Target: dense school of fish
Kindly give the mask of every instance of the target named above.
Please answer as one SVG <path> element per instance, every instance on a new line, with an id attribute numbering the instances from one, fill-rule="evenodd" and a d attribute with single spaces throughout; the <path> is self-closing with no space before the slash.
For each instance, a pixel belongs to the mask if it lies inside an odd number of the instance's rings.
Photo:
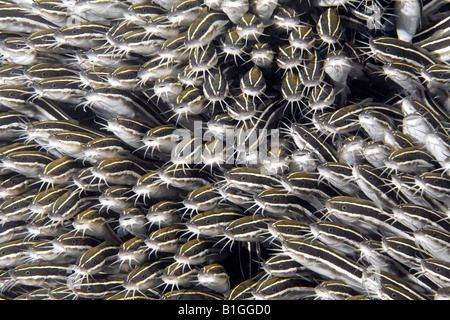
<path id="1" fill-rule="evenodd" d="M 28 0 L 0 2 L 0 299 L 407 299 L 450 299 L 450 65 L 450 1 L 446 0 L 128 0 Z M 232 133 L 231 146 L 222 147 Z"/>

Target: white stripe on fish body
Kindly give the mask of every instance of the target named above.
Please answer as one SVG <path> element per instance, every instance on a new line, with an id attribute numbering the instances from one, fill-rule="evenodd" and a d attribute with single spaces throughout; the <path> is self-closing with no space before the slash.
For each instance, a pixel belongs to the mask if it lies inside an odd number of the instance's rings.
<path id="1" fill-rule="evenodd" d="M 219 261 L 223 255 L 219 247 L 214 247 L 215 241 L 209 240 L 199 240 L 195 239 L 187 242 L 180 246 L 174 256 L 175 261 L 182 264 L 192 266 L 200 265 L 206 263 L 211 263 Z"/>
<path id="2" fill-rule="evenodd" d="M 431 56 L 445 62 L 449 62 L 450 60 L 450 52 L 448 48 L 450 41 L 450 34 L 449 36 L 448 33 L 441 36 L 436 36 L 436 38 L 432 37 L 428 40 L 425 42 L 421 44 L 421 48 L 425 49 L 425 50 L 429 51 Z"/>
<path id="3" fill-rule="evenodd" d="M 366 165 L 355 165 L 352 172 L 357 184 L 368 198 L 375 202 L 379 207 L 381 209 L 389 210 L 397 204 L 397 200 L 392 199 L 392 195 L 389 196 L 390 190 L 386 189 L 385 186 L 387 181 L 381 176 L 381 172 L 370 166 Z"/>
<path id="4" fill-rule="evenodd" d="M 141 2 L 137 2 L 139 3 L 134 3 L 126 9 L 128 10 L 123 13 L 124 21 L 137 25 L 142 26 L 151 19 L 155 18 L 160 15 L 165 13 L 164 9 L 155 3 Z"/>
<path id="5" fill-rule="evenodd" d="M 162 100 L 166 103 L 170 105 L 176 102 L 176 97 L 181 93 L 183 89 L 183 85 L 181 83 L 178 79 L 178 77 L 172 76 L 167 76 L 165 77 L 160 77 L 154 84 L 153 88 L 155 96 Z"/>
<path id="6" fill-rule="evenodd" d="M 129 240 L 125 241 L 120 247 L 117 256 L 117 262 L 119 265 L 120 270 L 127 272 L 131 271 L 131 269 L 147 261 L 148 256 L 147 249 L 144 242 L 144 238 L 138 237 L 134 237 Z"/>
<path id="7" fill-rule="evenodd" d="M 45 168 L 42 174 L 39 176 L 42 182 L 50 184 L 61 184 L 69 182 L 74 174 L 82 167 L 78 162 L 67 156 L 56 160 L 48 164 Z"/>
<path id="8" fill-rule="evenodd" d="M 220 12 L 211 12 L 203 16 L 201 15 L 195 19 L 188 29 L 186 35 L 186 41 L 185 45 L 189 50 L 206 45 L 226 31 L 226 27 L 230 22 L 228 17 L 224 13 Z"/>
<path id="9" fill-rule="evenodd" d="M 295 300 L 302 299 L 314 293 L 314 289 L 311 282 L 305 280 L 301 278 L 295 277 L 290 278 L 288 277 L 280 278 L 272 276 L 273 277 L 267 277 L 259 280 L 253 289 L 252 294 L 256 300 Z"/>
<path id="10" fill-rule="evenodd" d="M 429 154 L 425 151 L 421 150 L 416 147 L 407 147 L 392 152 L 389 156 L 384 162 L 386 167 L 393 170 L 408 173 L 420 173 L 430 171 L 435 168 L 435 159 Z"/>
<path id="11" fill-rule="evenodd" d="M 330 214 L 343 223 L 350 224 L 358 223 L 358 227 L 360 227 L 364 230 L 371 232 L 376 232 L 380 229 L 388 233 L 404 237 L 408 239 L 413 239 L 413 236 L 409 234 L 403 225 L 399 225 L 395 226 L 388 222 L 390 221 L 391 215 L 378 208 L 375 202 L 368 200 L 345 196 L 336 196 L 327 200 L 325 206 Z"/>
<path id="12" fill-rule="evenodd" d="M 424 78 L 430 88 L 437 87 L 446 90 L 450 90 L 450 66 L 443 64 L 439 63 L 437 64 L 431 65 L 426 68 L 421 68 L 421 74 L 422 78 Z"/>
<path id="13" fill-rule="evenodd" d="M 424 249 L 431 254 L 436 258 L 450 263 L 449 252 L 450 254 L 450 235 L 448 231 L 440 228 L 436 228 L 431 226 L 424 226 L 420 229 L 413 232 L 414 238 L 419 245 Z"/>
<path id="14" fill-rule="evenodd" d="M 52 1 L 33 1 L 31 8 L 31 12 L 38 15 L 42 17 L 46 20 L 60 27 L 66 24 L 68 19 L 70 15 L 64 10 L 60 3 Z"/>
<path id="15" fill-rule="evenodd" d="M 444 175 L 437 173 L 429 172 L 425 172 L 415 176 L 415 181 L 420 191 L 423 192 L 431 198 L 439 201 L 443 203 L 448 206 L 450 202 L 450 182 L 448 177 Z"/>
<path id="16" fill-rule="evenodd" d="M 285 240 L 282 244 L 282 250 L 287 254 L 307 268 L 322 275 L 327 278 L 340 280 L 352 287 L 359 292 L 363 290 L 363 268 L 344 256 L 335 252 L 327 247 L 316 242 L 314 244 L 309 241 L 297 240 Z"/>
<path id="17" fill-rule="evenodd" d="M 344 300 L 358 295 L 358 292 L 343 282 L 341 281 L 330 280 L 326 280 L 321 282 L 314 288 L 318 300 Z"/>
<path id="18" fill-rule="evenodd" d="M 36 192 L 27 192 L 29 193 L 22 194 L 3 201 L 0 205 L 0 219 L 1 223 L 4 223 L 14 221 L 25 221 L 31 218 L 31 211 L 29 210 L 29 206 L 36 194 Z"/>
<path id="19" fill-rule="evenodd" d="M 397 130 L 390 130 L 385 132 L 383 141 L 386 145 L 391 148 L 392 151 L 395 150 L 401 149 L 407 147 L 413 147 L 414 143 L 412 142 L 410 137 Z"/>
<path id="20" fill-rule="evenodd" d="M 246 41 L 244 42 L 255 40 L 257 41 L 263 33 L 265 27 L 261 20 L 257 16 L 252 13 L 245 13 L 239 20 L 236 25 L 236 30 L 240 37 Z"/>
<path id="21" fill-rule="evenodd" d="M 188 268 L 182 263 L 174 262 L 165 268 L 161 276 L 161 280 L 168 286 L 177 287 L 188 288 L 197 283 L 198 279 L 197 278 L 199 270 L 195 268 Z"/>
<path id="22" fill-rule="evenodd" d="M 32 33 L 44 29 L 55 27 L 52 23 L 45 20 L 38 16 L 29 15 L 30 11 L 29 10 L 20 6 L 12 4 L 8 4 L 2 3 L 1 8 L 2 14 L 0 18 L 0 26 L 2 31 L 15 33 L 19 32 L 28 33 Z"/>
<path id="23" fill-rule="evenodd" d="M 230 289 L 230 278 L 225 268 L 219 264 L 212 264 L 203 267 L 198 271 L 197 276 L 198 283 L 214 291 L 221 293 L 227 293 Z"/>
<path id="24" fill-rule="evenodd" d="M 441 287 L 448 287 L 450 284 L 450 262 L 443 261 L 438 259 L 431 258 L 429 259 L 422 259 L 421 264 L 421 268 L 422 274 L 428 278 Z"/>
<path id="25" fill-rule="evenodd" d="M 2 54 L 4 60 L 13 63 L 21 65 L 31 65 L 38 62 L 37 53 L 36 51 L 26 45 L 25 38 L 19 37 L 10 37 L 0 41 L 0 54 Z"/>
<path id="26" fill-rule="evenodd" d="M 205 8 L 201 6 L 201 2 L 197 0 L 186 0 L 178 2 L 172 6 L 167 14 L 167 17 L 170 22 L 176 25 L 186 27 L 190 25 L 199 15 L 205 11 Z"/>
<path id="27" fill-rule="evenodd" d="M 391 236 L 389 237 L 382 237 L 382 247 L 385 252 L 394 259 L 410 268 L 417 268 L 420 264 L 420 260 L 433 257 L 424 250 L 419 248 L 414 240 L 408 240 L 401 237 Z"/>
<path id="28" fill-rule="evenodd" d="M 262 263 L 262 269 L 271 277 L 290 277 L 303 276 L 303 272 L 306 269 L 299 263 L 284 253 L 278 253 L 273 255 L 264 261 Z"/>
<path id="29" fill-rule="evenodd" d="M 291 31 L 300 25 L 301 25 L 300 18 L 299 19 L 300 14 L 296 10 L 292 8 L 282 6 L 278 6 L 273 13 L 271 21 L 274 26 L 279 29 L 283 30 L 287 32 Z"/>
<path id="30" fill-rule="evenodd" d="M 348 165 L 344 163 L 336 162 L 326 162 L 319 165 L 317 169 L 321 178 L 325 178 L 330 184 L 339 189 L 350 195 L 358 195 L 361 191 L 359 187 L 356 183 L 352 174 L 352 168 Z"/>
<path id="31" fill-rule="evenodd" d="M 83 161 L 88 161 L 93 164 L 97 162 L 108 158 L 120 156 L 132 156 L 128 146 L 123 141 L 118 138 L 114 136 L 108 136 L 106 137 L 95 138 L 87 143 L 82 150 L 83 155 L 81 157 Z"/>
<path id="32" fill-rule="evenodd" d="M 320 221 L 310 224 L 311 234 L 322 243 L 339 252 L 351 257 L 356 257 L 358 252 L 360 251 L 360 243 L 368 239 L 359 232 L 348 225 L 334 222 Z"/>
<path id="33" fill-rule="evenodd" d="M 106 129 L 111 132 L 124 142 L 137 149 L 143 146 L 142 139 L 146 132 L 152 128 L 146 124 L 139 121 L 133 119 L 120 116 L 118 116 L 107 120 L 107 124 Z"/>
<path id="34" fill-rule="evenodd" d="M 129 196 L 126 195 L 132 191 L 131 187 L 122 186 L 113 186 L 103 191 L 98 198 L 99 203 L 102 207 L 106 207 L 106 211 L 109 212 L 109 210 L 119 213 L 133 205 L 132 201 L 129 201 Z"/>
<path id="35" fill-rule="evenodd" d="M 51 77 L 31 83 L 31 87 L 35 90 L 35 95 L 38 97 L 48 98 L 48 99 L 75 104 L 81 103 L 84 98 L 86 93 L 84 89 L 79 86 L 80 82 L 79 77 L 63 76 L 59 76 L 55 77 Z"/>
<path id="36" fill-rule="evenodd" d="M 35 179 L 26 177 L 20 174 L 15 174 L 14 173 L 5 176 L 3 181 L 0 184 L 0 199 L 3 200 L 9 199 L 22 194 L 30 190 L 32 183 L 35 182 Z"/>
<path id="37" fill-rule="evenodd" d="M 433 209 L 429 207 L 416 204 L 408 203 L 403 203 L 392 208 L 392 212 L 395 219 L 399 220 L 400 222 L 408 227 L 413 231 L 419 231 L 423 227 L 429 226 L 443 231 L 447 230 L 449 226 L 449 222 L 445 218 L 445 214 L 442 212 Z"/>
<path id="38" fill-rule="evenodd" d="M 384 271 L 372 266 L 370 266 L 364 270 L 363 280 L 363 284 L 366 289 L 373 294 L 381 298 L 382 298 L 382 287 L 387 284 L 390 285 L 396 285 L 405 290 L 410 294 L 414 296 L 416 300 L 423 300 L 427 299 L 421 294 L 424 293 L 424 289 L 418 285 L 406 279 L 399 277 L 388 272 Z"/>
<path id="39" fill-rule="evenodd" d="M 48 139 L 48 143 L 51 149 L 56 149 L 60 153 L 73 158 L 77 158 L 82 157 L 84 153 L 84 149 L 85 145 L 97 137 L 97 135 L 90 134 L 73 131 L 64 131 L 60 132 L 56 132 L 51 134 Z"/>
<path id="40" fill-rule="evenodd" d="M 281 242 L 285 240 L 292 239 L 304 239 L 310 234 L 311 230 L 309 226 L 310 220 L 305 219 L 300 221 L 291 219 L 278 219 L 268 223 L 267 230 L 272 238 Z"/>
<path id="41" fill-rule="evenodd" d="M 178 249 L 178 247 L 185 241 L 179 237 L 179 233 L 184 230 L 174 226 L 169 226 L 167 227 L 163 227 L 151 232 L 148 237 L 144 239 L 144 243 L 147 249 L 151 250 L 150 255 L 154 252 L 157 254 L 158 252 L 175 253 Z"/>

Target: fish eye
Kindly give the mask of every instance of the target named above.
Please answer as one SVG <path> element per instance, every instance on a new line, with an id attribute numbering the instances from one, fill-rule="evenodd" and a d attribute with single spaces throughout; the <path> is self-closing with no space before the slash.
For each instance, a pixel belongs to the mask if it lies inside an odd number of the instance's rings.
<path id="1" fill-rule="evenodd" d="M 330 227 L 328 228 L 328 232 L 334 232 L 334 228 Z"/>
<path id="2" fill-rule="evenodd" d="M 440 267 L 436 267 L 435 271 L 438 273 L 442 272 L 441 271 L 441 268 Z"/>
<path id="3" fill-rule="evenodd" d="M 389 47 L 388 47 L 384 50 L 388 53 L 392 52 L 391 51 L 391 48 Z"/>
<path id="4" fill-rule="evenodd" d="M 403 250 L 403 247 L 399 245 L 398 247 L 397 245 L 397 250 L 399 250 L 399 251 Z"/>
<path id="5" fill-rule="evenodd" d="M 345 210 L 343 211 L 347 210 L 347 206 L 346 205 L 342 205 L 341 209 L 342 207 L 342 210 Z"/>

